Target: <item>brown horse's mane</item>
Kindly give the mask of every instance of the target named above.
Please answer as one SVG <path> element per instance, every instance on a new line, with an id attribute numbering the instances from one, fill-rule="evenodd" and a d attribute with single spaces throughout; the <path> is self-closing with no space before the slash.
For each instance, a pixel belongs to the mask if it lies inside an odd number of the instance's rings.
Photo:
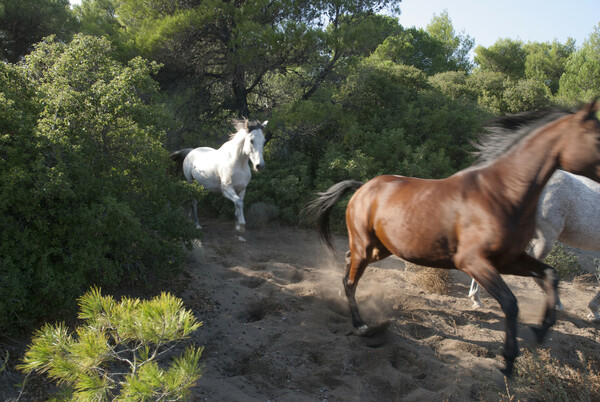
<path id="1" fill-rule="evenodd" d="M 485 125 L 485 132 L 481 134 L 474 145 L 478 150 L 473 153 L 476 157 L 475 165 L 480 165 L 487 162 L 493 161 L 505 153 L 516 144 L 539 128 L 571 112 L 553 109 L 549 110 L 530 112 L 526 112 L 499 117 L 491 120 Z"/>

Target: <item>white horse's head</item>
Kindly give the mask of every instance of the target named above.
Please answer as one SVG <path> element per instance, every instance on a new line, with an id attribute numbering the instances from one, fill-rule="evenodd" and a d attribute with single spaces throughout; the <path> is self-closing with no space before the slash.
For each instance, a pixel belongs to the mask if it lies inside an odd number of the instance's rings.
<path id="1" fill-rule="evenodd" d="M 263 154 L 263 150 L 265 139 L 263 131 L 268 121 L 262 123 L 256 122 L 247 122 L 247 128 L 248 134 L 245 139 L 243 152 L 249 157 L 252 167 L 256 171 L 260 171 L 264 169 L 265 165 Z"/>

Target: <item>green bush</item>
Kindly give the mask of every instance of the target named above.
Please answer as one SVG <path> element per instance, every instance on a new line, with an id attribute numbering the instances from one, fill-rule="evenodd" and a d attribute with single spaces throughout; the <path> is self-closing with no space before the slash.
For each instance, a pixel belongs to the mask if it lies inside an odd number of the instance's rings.
<path id="1" fill-rule="evenodd" d="M 265 152 L 266 170 L 253 176 L 248 188 L 244 205 L 249 206 L 257 202 L 268 202 L 278 208 L 278 218 L 284 222 L 297 223 L 300 211 L 305 203 L 309 200 L 312 194 L 310 190 L 310 163 L 307 157 L 299 152 L 295 152 L 287 157 L 273 155 L 270 143 Z"/>
<path id="2" fill-rule="evenodd" d="M 25 355 L 23 363 L 17 367 L 26 373 L 36 372 L 45 373 L 52 379 L 69 388 L 66 392 L 73 400 L 135 400 L 139 401 L 178 400 L 189 396 L 189 390 L 202 375 L 200 360 L 203 348 L 188 347 L 182 356 L 174 357 L 170 355 L 177 342 L 186 338 L 202 325 L 183 306 L 181 300 L 165 293 L 146 301 L 124 298 L 119 303 L 109 296 L 102 296 L 99 288 L 93 288 L 79 299 L 79 318 L 84 321 L 74 334 L 70 333 L 64 324 L 46 325 L 37 331 Z M 172 361 L 167 369 L 164 361 Z"/>
<path id="3" fill-rule="evenodd" d="M 575 276 L 582 273 L 582 269 L 575 254 L 571 251 L 562 243 L 556 243 L 549 255 L 543 261 L 550 265 L 556 269 L 561 279 L 567 279 L 571 280 Z"/>
<path id="4" fill-rule="evenodd" d="M 395 64 L 372 57 L 350 68 L 342 84 L 324 88 L 310 100 L 300 100 L 277 110 L 269 119 L 268 131 L 272 138 L 265 148 L 266 171 L 252 177 L 246 196 L 246 205 L 261 201 L 274 204 L 279 211 L 279 220 L 298 224 L 303 205 L 315 196 L 315 192 L 324 190 L 336 182 L 349 179 L 365 181 L 382 174 L 398 174 L 427 178 L 447 177 L 471 163 L 471 143 L 486 114 L 476 106 L 475 100 L 462 97 L 455 99 L 442 93 L 430 84 L 425 75 L 414 67 Z M 343 224 L 344 200 L 333 213 L 332 225 Z"/>
<path id="5" fill-rule="evenodd" d="M 0 64 L 0 123 L 0 274 L 3 279 L 0 285 L 0 332 L 29 329 L 40 319 L 55 317 L 68 312 L 73 300 L 91 284 L 114 286 L 125 280 L 142 280 L 148 276 L 165 275 L 180 268 L 184 257 L 183 243 L 189 245 L 196 232 L 182 212 L 181 202 L 192 196 L 194 189 L 168 175 L 168 152 L 163 148 L 164 132 L 160 126 L 161 113 L 152 100 L 159 89 L 151 77 L 159 67 L 137 58 L 124 65 L 112 59 L 110 46 L 106 40 L 78 35 L 71 43 L 65 44 L 50 38 L 43 42 L 19 65 Z"/>

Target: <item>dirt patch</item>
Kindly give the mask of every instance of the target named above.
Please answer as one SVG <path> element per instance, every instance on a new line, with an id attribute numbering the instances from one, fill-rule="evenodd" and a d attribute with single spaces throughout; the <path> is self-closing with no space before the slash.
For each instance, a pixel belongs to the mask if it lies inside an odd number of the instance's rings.
<path id="1" fill-rule="evenodd" d="M 357 299 L 363 316 L 369 324 L 383 323 L 386 329 L 366 338 L 354 335 L 342 286 L 343 263 L 348 241 L 342 236 L 335 238 L 338 255 L 333 255 L 322 247 L 313 231 L 289 227 L 270 226 L 251 229 L 245 235 L 246 243 L 236 240 L 231 222 L 203 221 L 205 236 L 190 254 L 185 274 L 173 279 L 172 291 L 204 324 L 188 341 L 205 347 L 203 358 L 205 374 L 193 389 L 193 400 L 224 401 L 353 401 L 492 400 L 507 399 L 506 387 L 497 370 L 504 365 L 500 350 L 504 339 L 504 316 L 495 301 L 482 291 L 483 309 L 475 310 L 467 296 L 470 279 L 460 272 L 451 272 L 448 291 L 443 295 L 426 292 L 411 280 L 415 272 L 405 271 L 403 261 L 392 257 L 368 268 L 357 289 Z M 575 361 L 574 351 L 596 357 L 600 338 L 600 327 L 585 320 L 587 304 L 596 292 L 596 287 L 561 282 L 561 298 L 565 306 L 542 348 L 551 350 L 553 358 L 566 362 Z M 519 334 L 522 347 L 531 346 L 528 326 L 539 322 L 542 315 L 544 296 L 533 280 L 505 277 L 519 301 Z M 16 387 L 10 388 L 6 382 L 19 383 L 19 375 L 9 371 L 3 374 L 5 379 L 0 399 L 14 398 Z M 39 393 L 22 396 L 21 400 L 45 399 Z"/>

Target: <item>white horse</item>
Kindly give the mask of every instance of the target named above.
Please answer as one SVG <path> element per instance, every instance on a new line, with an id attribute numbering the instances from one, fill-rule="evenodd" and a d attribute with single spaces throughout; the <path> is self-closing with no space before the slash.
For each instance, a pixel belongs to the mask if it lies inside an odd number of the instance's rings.
<path id="1" fill-rule="evenodd" d="M 600 184 L 585 177 L 569 173 L 558 169 L 548 182 L 540 197 L 537 206 L 535 235 L 530 244 L 532 255 L 539 260 L 543 260 L 551 251 L 556 241 L 560 241 L 575 248 L 590 250 L 600 250 L 600 231 L 597 226 L 600 222 Z M 587 318 L 593 321 L 600 322 L 600 290 L 587 306 L 591 312 Z M 482 307 L 477 282 L 473 280 L 469 294 L 474 303 L 474 307 Z M 557 298 L 557 309 L 563 309 L 562 302 Z M 536 279 L 537 283 L 543 288 L 543 283 Z"/>
<path id="2" fill-rule="evenodd" d="M 187 148 L 171 153 L 170 158 L 177 163 L 177 171 L 182 171 L 188 183 L 195 180 L 207 190 L 215 192 L 219 191 L 235 204 L 235 228 L 238 233 L 243 233 L 245 229 L 245 222 L 243 208 L 243 201 L 247 186 L 251 178 L 251 171 L 248 165 L 249 161 L 256 172 L 264 169 L 263 148 L 265 140 L 263 132 L 268 121 L 261 123 L 245 119 L 233 121 L 238 132 L 231 135 L 229 141 L 225 142 L 218 150 L 209 147 Z M 192 204 L 192 211 L 197 229 L 201 229 L 197 212 L 197 200 L 193 199 Z"/>

